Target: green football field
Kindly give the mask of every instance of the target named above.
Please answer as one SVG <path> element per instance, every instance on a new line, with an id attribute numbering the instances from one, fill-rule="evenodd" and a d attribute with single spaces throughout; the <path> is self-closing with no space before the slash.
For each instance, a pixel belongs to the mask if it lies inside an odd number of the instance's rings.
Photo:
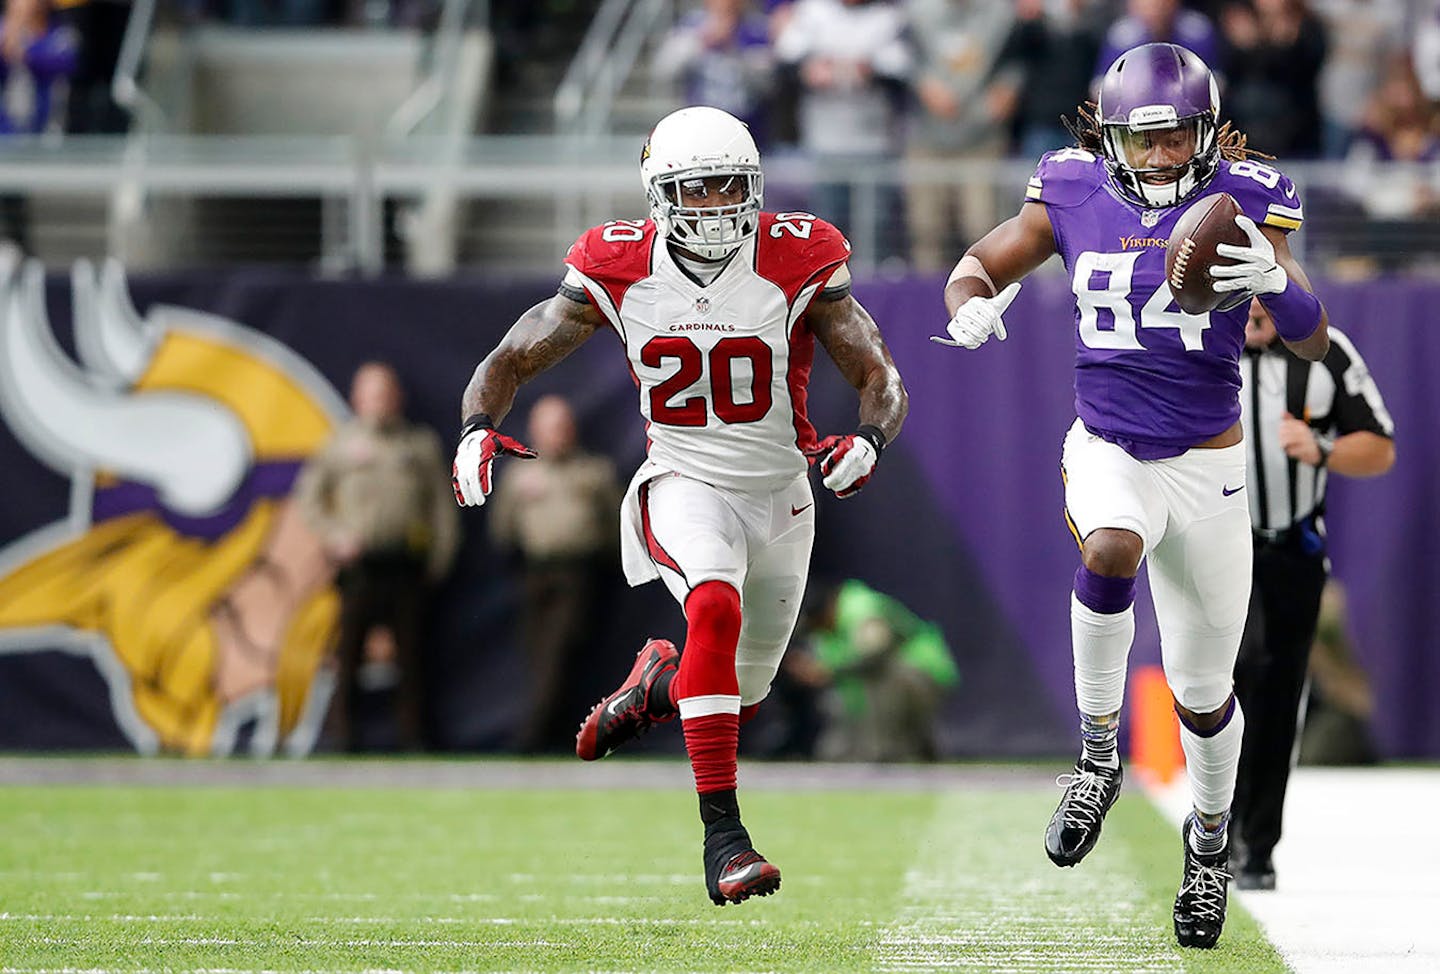
<path id="1" fill-rule="evenodd" d="M 682 766 L 675 767 L 676 788 L 385 788 L 161 786 L 14 786 L 0 789 L 0 971 L 82 970 L 761 971 L 965 970 L 1002 972 L 1285 971 L 1284 965 L 1237 903 L 1216 951 L 1183 951 L 1172 942 L 1170 907 L 1179 873 L 1179 837 L 1135 788 L 1112 810 L 1100 847 L 1076 870 L 1057 870 L 1044 856 L 1040 836 L 1059 792 L 1027 775 L 1019 785 L 958 777 L 955 787 L 857 790 L 770 787 L 743 793 L 746 820 L 759 848 L 783 869 L 783 888 L 774 896 L 724 908 L 709 905 L 700 876 L 698 819 Z"/>

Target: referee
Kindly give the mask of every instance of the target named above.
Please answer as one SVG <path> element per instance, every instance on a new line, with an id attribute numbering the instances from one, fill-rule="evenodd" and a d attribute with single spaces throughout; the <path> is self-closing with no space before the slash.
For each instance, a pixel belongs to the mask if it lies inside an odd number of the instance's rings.
<path id="1" fill-rule="evenodd" d="M 1367 478 L 1385 473 L 1394 463 L 1393 423 L 1364 362 L 1349 338 L 1331 324 L 1331 349 L 1321 362 L 1305 362 L 1285 349 L 1265 308 L 1256 300 L 1251 303 L 1242 363 L 1242 416 L 1247 447 L 1247 483 L 1254 535 L 1253 584 L 1249 614 L 1235 671 L 1235 689 L 1246 719 L 1232 814 L 1232 864 L 1239 889 L 1274 889 L 1276 879 L 1271 854 L 1281 835 L 1282 813 L 1311 645 L 1315 635 L 1321 593 L 1329 573 L 1323 513 L 1328 473 Z"/>

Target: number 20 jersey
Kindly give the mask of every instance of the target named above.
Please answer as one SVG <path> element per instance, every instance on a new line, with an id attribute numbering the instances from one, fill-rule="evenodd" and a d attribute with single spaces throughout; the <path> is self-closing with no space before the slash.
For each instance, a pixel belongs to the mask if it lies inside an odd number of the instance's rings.
<path id="1" fill-rule="evenodd" d="M 1043 156 L 1026 192 L 1026 200 L 1045 204 L 1076 301 L 1076 411 L 1087 428 L 1144 461 L 1173 456 L 1228 429 L 1240 418 L 1238 361 L 1243 348 L 1248 301 L 1229 311 L 1194 316 L 1178 310 L 1165 279 L 1165 253 L 1169 235 L 1182 213 L 1196 201 L 1214 193 L 1228 192 L 1253 221 L 1289 232 L 1299 227 L 1304 216 L 1293 183 L 1276 169 L 1251 161 L 1221 162 L 1216 175 L 1187 201 L 1169 208 L 1147 208 L 1123 197 L 1109 178 L 1104 162 L 1088 151 L 1070 147 Z"/>
<path id="2" fill-rule="evenodd" d="M 819 291 L 849 258 L 849 245 L 835 227 L 806 213 L 761 214 L 757 235 L 741 244 L 717 277 L 704 286 L 677 262 L 652 221 L 617 221 L 586 231 L 567 252 L 567 283 L 578 279 L 589 301 L 599 309 L 622 340 L 639 393 L 640 410 L 647 423 L 648 452 L 651 465 L 718 486 L 744 490 L 774 490 L 793 481 L 808 469 L 805 454 L 818 440 L 806 414 L 806 395 L 815 342 L 804 315 Z"/>

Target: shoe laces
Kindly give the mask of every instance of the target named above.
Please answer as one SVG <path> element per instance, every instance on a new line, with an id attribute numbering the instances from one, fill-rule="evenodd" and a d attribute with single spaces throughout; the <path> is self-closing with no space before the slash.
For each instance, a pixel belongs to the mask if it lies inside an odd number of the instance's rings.
<path id="1" fill-rule="evenodd" d="M 1056 784 L 1065 789 L 1065 804 L 1064 821 L 1067 826 L 1086 829 L 1096 826 L 1100 823 L 1104 808 L 1104 801 L 1109 779 L 1098 771 L 1077 769 L 1073 772 L 1057 775 Z"/>
<path id="2" fill-rule="evenodd" d="M 754 850 L 750 849 L 742 852 L 731 858 L 727 864 L 724 871 L 729 871 L 739 869 L 758 862 L 765 862 L 764 857 Z"/>
<path id="3" fill-rule="evenodd" d="M 1187 857 L 1185 873 L 1179 892 L 1179 897 L 1189 914 L 1195 919 L 1221 922 L 1224 918 L 1226 895 L 1226 885 L 1231 877 L 1226 867 L 1205 865 L 1194 858 L 1193 853 Z"/>

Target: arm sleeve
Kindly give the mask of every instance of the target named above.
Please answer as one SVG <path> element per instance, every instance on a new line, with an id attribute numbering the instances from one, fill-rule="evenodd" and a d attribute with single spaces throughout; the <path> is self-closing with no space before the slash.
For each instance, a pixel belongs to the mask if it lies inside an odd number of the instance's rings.
<path id="1" fill-rule="evenodd" d="M 825 302 L 841 300 L 850 295 L 852 279 L 848 263 L 843 264 L 830 276 L 814 300 Z"/>
<path id="2" fill-rule="evenodd" d="M 584 288 L 583 281 L 578 271 L 573 267 L 567 266 L 565 275 L 557 289 L 557 293 L 577 303 L 592 303 L 588 293 Z"/>

